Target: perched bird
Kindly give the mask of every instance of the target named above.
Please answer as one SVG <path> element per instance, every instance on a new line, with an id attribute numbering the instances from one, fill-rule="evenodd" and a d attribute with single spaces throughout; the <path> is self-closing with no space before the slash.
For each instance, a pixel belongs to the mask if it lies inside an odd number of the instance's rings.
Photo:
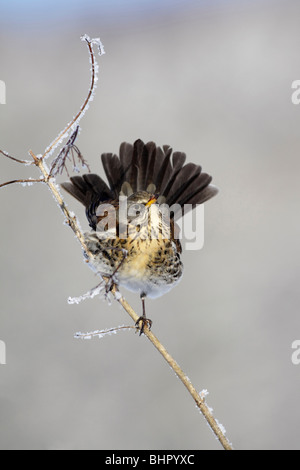
<path id="1" fill-rule="evenodd" d="M 111 153 L 101 154 L 102 164 L 109 184 L 96 174 L 71 177 L 69 182 L 63 183 L 62 187 L 85 206 L 91 231 L 84 234 L 90 264 L 95 271 L 114 280 L 119 284 L 132 291 L 139 293 L 142 300 L 143 314 L 136 323 L 142 333 L 146 323 L 150 328 L 152 321 L 146 318 L 145 309 L 145 297 L 153 298 L 161 296 L 175 286 L 181 278 L 183 270 L 181 258 L 182 247 L 179 238 L 179 231 L 176 222 L 187 211 L 208 200 L 218 193 L 217 188 L 211 184 L 212 177 L 202 171 L 201 167 L 192 163 L 185 164 L 186 156 L 183 152 L 173 152 L 169 146 L 158 147 L 153 141 L 145 144 L 139 139 L 134 144 L 122 143 L 120 147 L 119 156 Z M 169 214 L 164 210 L 170 208 Z"/>

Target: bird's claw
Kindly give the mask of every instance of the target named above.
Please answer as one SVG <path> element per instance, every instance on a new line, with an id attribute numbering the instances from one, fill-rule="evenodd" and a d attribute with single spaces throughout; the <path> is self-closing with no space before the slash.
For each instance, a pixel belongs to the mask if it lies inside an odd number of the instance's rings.
<path id="1" fill-rule="evenodd" d="M 140 332 L 139 335 L 140 337 L 144 332 L 145 325 L 150 330 L 152 326 L 152 320 L 149 319 L 143 316 L 140 316 L 136 322 L 135 325 L 136 329 Z"/>

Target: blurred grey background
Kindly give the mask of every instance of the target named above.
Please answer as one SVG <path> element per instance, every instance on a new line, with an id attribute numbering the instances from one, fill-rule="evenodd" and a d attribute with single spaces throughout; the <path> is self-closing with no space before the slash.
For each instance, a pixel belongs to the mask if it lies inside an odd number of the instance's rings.
<path id="1" fill-rule="evenodd" d="M 199 390 L 209 389 L 208 401 L 236 449 L 300 449 L 300 366 L 292 365 L 292 342 L 300 337 L 299 310 L 299 238 L 300 106 L 292 105 L 292 82 L 300 77 L 300 3 L 295 0 L 251 0 L 67 1 L 20 1 L 0 2 L 0 79 L 6 82 L 6 105 L 0 105 L 0 147 L 18 158 L 27 158 L 28 149 L 40 154 L 76 113 L 86 95 L 90 81 L 88 52 L 79 38 L 83 34 L 102 38 L 107 54 L 98 59 L 100 68 L 97 95 L 81 124 L 82 130 L 77 143 L 93 171 L 102 173 L 99 155 L 107 151 L 117 152 L 121 141 L 152 140 L 186 152 L 189 160 L 201 164 L 212 176 L 221 193 L 205 207 L 205 247 L 199 252 L 184 252 L 185 275 L 179 286 L 160 299 L 147 302 L 148 315 L 153 321 L 153 330 Z M 81 341 L 73 338 L 74 333 L 127 324 L 132 321 L 116 302 L 109 306 L 98 298 L 76 305 L 68 305 L 67 298 L 85 293 L 98 282 L 83 262 L 81 250 L 46 186 L 23 187 L 17 184 L 0 190 L 1 238 L 0 261 L 0 292 L 1 306 L 0 339 L 6 343 L 8 364 L 0 366 L 0 449 L 221 449 L 187 392 L 147 339 L 129 331 L 99 340 Z M 0 182 L 39 175 L 34 169 L 0 158 Z M 83 208 L 66 196 L 69 207 L 77 213 L 83 228 L 87 226 Z M 127 300 L 140 311 L 139 296 L 123 291 Z"/>

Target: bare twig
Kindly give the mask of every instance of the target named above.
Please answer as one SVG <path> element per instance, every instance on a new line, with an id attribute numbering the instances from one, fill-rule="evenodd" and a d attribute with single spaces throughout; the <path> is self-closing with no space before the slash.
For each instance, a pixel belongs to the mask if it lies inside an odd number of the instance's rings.
<path id="1" fill-rule="evenodd" d="M 231 443 L 229 441 L 225 435 L 223 428 L 214 417 L 210 409 L 207 405 L 204 397 L 199 394 L 189 379 L 171 355 L 167 351 L 166 349 L 148 327 L 144 327 L 144 333 L 145 335 L 157 349 L 167 362 L 182 382 L 194 400 L 196 404 L 216 436 L 225 450 L 233 450 Z M 113 285 L 112 292 L 116 299 L 131 317 L 135 324 L 139 317 L 136 313 L 124 298 L 117 295 L 118 291 L 117 286 Z"/>
<path id="2" fill-rule="evenodd" d="M 72 215 L 66 206 L 58 188 L 57 184 L 51 179 L 50 175 L 43 162 L 42 158 L 38 158 L 31 150 L 29 152 L 38 167 L 44 178 L 45 183 L 47 184 L 49 188 L 66 218 L 68 224 L 72 229 L 81 244 L 84 251 L 86 252 L 88 251 L 85 243 L 84 237 L 77 223 L 76 216 Z"/>
<path id="3" fill-rule="evenodd" d="M 30 165 L 34 164 L 34 162 L 23 160 L 18 159 L 10 155 L 6 152 L 2 150 L 0 150 L 0 154 L 1 154 L 10 159 L 18 163 L 24 164 L 26 165 Z"/>
<path id="4" fill-rule="evenodd" d="M 70 160 L 72 159 L 73 165 L 73 172 L 76 168 L 75 157 L 76 156 L 78 161 L 81 163 L 82 167 L 86 167 L 90 173 L 90 169 L 87 163 L 83 157 L 79 149 L 75 144 L 75 141 L 77 137 L 79 129 L 78 125 L 75 130 L 71 135 L 68 141 L 63 147 L 56 158 L 53 161 L 50 171 L 50 176 L 55 177 L 58 173 L 62 174 L 63 170 L 65 169 L 69 177 L 69 174 L 66 163 L 67 159 Z"/>
<path id="5" fill-rule="evenodd" d="M 233 450 L 232 445 L 225 435 L 224 428 L 214 417 L 210 408 L 206 403 L 205 399 L 205 395 L 198 392 L 197 391 L 189 379 L 178 364 L 158 339 L 146 325 L 143 332 L 146 336 L 160 353 L 184 385 L 188 391 L 206 420 L 210 427 L 225 450 Z M 139 318 L 137 314 L 123 296 L 122 297 L 115 283 L 112 287 L 111 292 L 114 297 L 129 315 L 135 324 Z M 108 330 L 103 330 L 85 334 L 81 333 L 77 333 L 74 337 L 79 338 L 89 339 L 94 336 L 102 337 L 107 333 L 111 332 L 113 333 L 122 328 L 131 328 L 128 326 L 124 327 L 112 328 Z M 133 325 L 132 328 L 137 329 Z"/>
<path id="6" fill-rule="evenodd" d="M 119 331 L 131 329 L 136 330 L 136 327 L 132 325 L 127 326 L 123 325 L 123 326 L 114 327 L 107 329 L 101 330 L 97 330 L 92 332 L 84 333 L 78 332 L 73 336 L 77 339 L 91 339 L 92 337 L 96 337 L 101 338 L 108 335 L 115 334 Z"/>
<path id="7" fill-rule="evenodd" d="M 102 45 L 100 39 L 90 39 L 86 34 L 80 38 L 86 42 L 89 51 L 91 64 L 91 82 L 89 91 L 87 96 L 79 111 L 76 115 L 60 134 L 59 134 L 46 150 L 42 157 L 43 160 L 49 154 L 61 143 L 63 139 L 67 137 L 70 130 L 75 126 L 77 126 L 80 120 L 83 116 L 93 96 L 95 90 L 97 78 L 97 64 L 94 53 L 93 48 L 93 44 L 98 44 L 99 56 L 105 53 Z"/>
<path id="8" fill-rule="evenodd" d="M 30 185 L 34 183 L 38 183 L 45 182 L 45 180 L 43 179 L 17 179 L 19 180 L 14 180 L 10 181 L 0 184 L 0 188 L 6 186 L 11 185 L 9 184 L 14 184 L 18 183 L 26 185 L 26 184 Z"/>

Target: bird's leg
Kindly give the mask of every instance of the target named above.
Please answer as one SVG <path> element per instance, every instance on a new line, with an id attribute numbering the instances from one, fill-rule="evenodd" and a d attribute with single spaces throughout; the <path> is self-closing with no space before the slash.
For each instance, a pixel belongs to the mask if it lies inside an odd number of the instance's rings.
<path id="1" fill-rule="evenodd" d="M 105 267 L 98 273 L 105 278 L 106 285 L 105 290 L 107 296 L 112 289 L 114 284 L 117 284 L 117 281 L 115 277 L 117 273 L 123 264 L 128 255 L 128 251 L 122 247 L 115 245 L 109 241 L 102 240 L 98 237 L 96 233 L 85 233 L 85 241 L 88 251 L 89 252 L 84 254 L 87 260 L 93 268 L 97 267 L 99 260 L 107 258 L 111 263 L 113 257 L 113 269 L 112 274 L 105 273 Z M 122 256 L 112 257 L 112 253 L 108 253 L 113 250 L 118 252 L 122 252 Z"/>
<path id="2" fill-rule="evenodd" d="M 144 331 L 145 324 L 149 329 L 150 331 L 152 324 L 152 320 L 151 320 L 146 317 L 145 306 L 146 293 L 141 293 L 140 297 L 142 301 L 142 316 L 139 317 L 135 324 L 136 328 L 140 330 L 140 336 Z"/>
<path id="3" fill-rule="evenodd" d="M 112 288 L 114 283 L 116 283 L 115 277 L 114 277 L 124 262 L 128 254 L 128 252 L 126 249 L 117 247 L 112 247 L 110 248 L 106 248 L 106 250 L 109 249 L 113 250 L 122 251 L 123 256 L 122 259 L 117 266 L 111 275 L 110 275 L 106 285 L 106 293 L 108 294 L 111 290 Z"/>

